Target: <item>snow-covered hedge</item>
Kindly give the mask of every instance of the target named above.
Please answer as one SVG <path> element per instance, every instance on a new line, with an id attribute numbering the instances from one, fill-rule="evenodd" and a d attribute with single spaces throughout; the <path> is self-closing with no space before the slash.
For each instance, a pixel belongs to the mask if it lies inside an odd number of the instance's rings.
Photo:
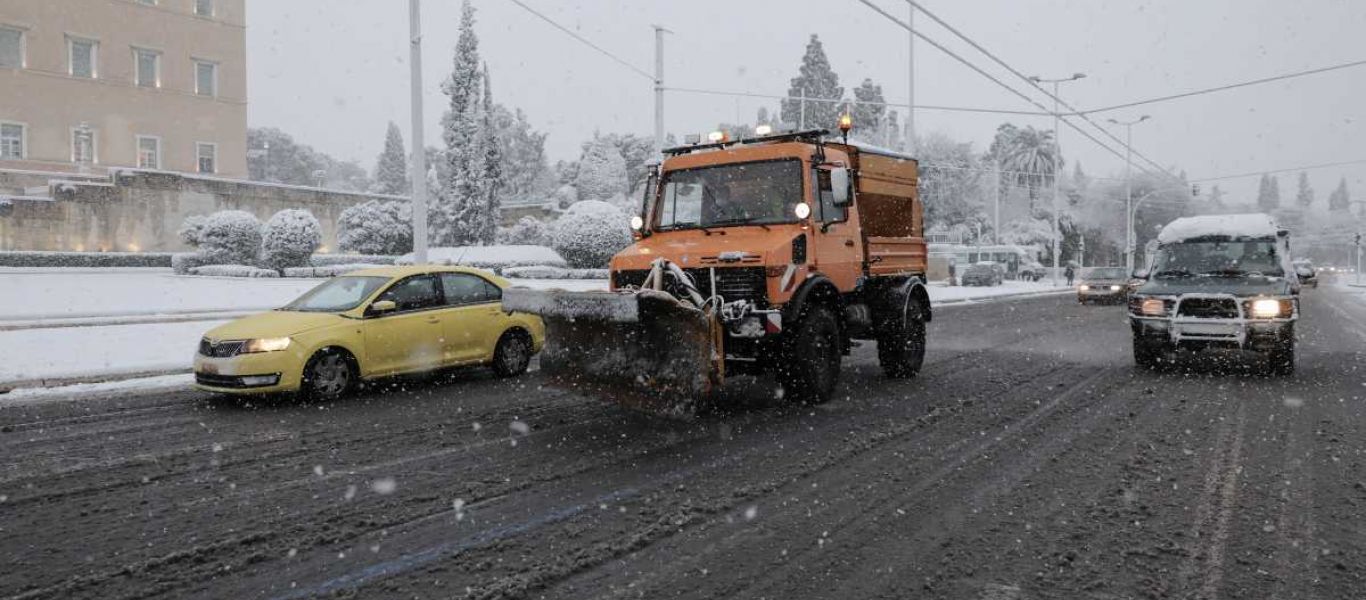
<path id="1" fill-rule="evenodd" d="M 287 268 L 283 269 L 284 276 L 290 278 L 333 277 L 360 270 L 387 266 L 379 264 L 372 264 L 356 263 L 354 264 L 341 264 L 324 266 L 298 267 Z"/>
<path id="2" fill-rule="evenodd" d="M 331 253 L 327 254 L 314 254 L 309 263 L 315 267 L 335 265 L 364 264 L 387 265 L 393 265 L 398 256 L 390 255 L 350 254 L 340 253 L 336 254 Z"/>
<path id="3" fill-rule="evenodd" d="M 257 260 L 262 240 L 262 223 L 251 213 L 238 210 L 230 210 L 213 213 L 204 219 L 198 235 L 200 253 L 209 260 L 210 264 L 254 264 Z"/>
<path id="4" fill-rule="evenodd" d="M 276 278 L 280 276 L 278 271 L 273 269 L 266 269 L 247 265 L 227 264 L 215 264 L 210 265 L 191 267 L 188 274 L 202 276 L 233 277 L 258 278 Z"/>
<path id="5" fill-rule="evenodd" d="M 552 235 L 552 246 L 571 266 L 579 268 L 604 268 L 614 254 L 629 245 L 632 239 L 627 215 L 611 204 L 601 201 L 588 200 L 576 203 L 555 223 Z"/>
<path id="6" fill-rule="evenodd" d="M 179 275 L 186 275 L 190 274 L 190 269 L 211 264 L 206 257 L 199 253 L 195 252 L 177 253 L 172 256 L 171 265 L 175 273 Z"/>
<path id="7" fill-rule="evenodd" d="M 549 228 L 545 222 L 529 216 L 524 216 L 516 223 L 509 227 L 499 227 L 497 234 L 497 240 L 499 244 L 512 245 L 512 244 L 521 245 L 549 246 L 551 242 Z"/>
<path id="8" fill-rule="evenodd" d="M 305 266 L 309 264 L 309 259 L 321 244 L 321 225 L 309 211 L 297 209 L 287 209 L 278 212 L 266 223 L 262 237 L 260 258 L 262 267 L 277 269 Z"/>
<path id="9" fill-rule="evenodd" d="M 57 267 L 61 268 L 80 267 L 158 267 L 163 268 L 172 266 L 173 253 L 79 252 L 18 251 L 0 251 L 0 267 Z"/>
<path id="10" fill-rule="evenodd" d="M 428 249 L 428 262 L 432 264 L 445 265 L 459 265 L 490 269 L 500 269 L 512 267 L 545 265 L 560 267 L 567 266 L 566 260 L 550 248 L 542 246 L 519 245 L 487 246 L 437 247 Z M 414 256 L 410 253 L 396 259 L 395 264 L 404 265 L 414 264 Z"/>
<path id="11" fill-rule="evenodd" d="M 396 255 L 411 251 L 413 243 L 411 216 L 411 206 L 406 202 L 372 200 L 344 209 L 338 220 L 338 241 L 341 251 L 368 254 L 383 254 Z"/>
<path id="12" fill-rule="evenodd" d="M 504 277 L 515 279 L 607 279 L 611 276 L 608 269 L 578 269 L 547 266 L 531 266 L 529 267 L 515 267 L 503 269 L 501 273 Z"/>

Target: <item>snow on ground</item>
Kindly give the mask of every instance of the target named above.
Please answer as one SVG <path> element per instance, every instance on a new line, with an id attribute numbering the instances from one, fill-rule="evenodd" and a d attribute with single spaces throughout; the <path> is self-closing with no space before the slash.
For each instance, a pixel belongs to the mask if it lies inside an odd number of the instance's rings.
<path id="1" fill-rule="evenodd" d="M 190 368 L 197 345 L 204 332 L 226 321 L 197 321 L 193 322 L 37 329 L 0 332 L 0 352 L 5 358 L 0 364 L 0 388 L 9 382 L 58 378 L 62 379 L 160 372 Z"/>
<path id="2" fill-rule="evenodd" d="M 20 388 L 0 396 L 0 405 L 28 404 L 63 400 L 96 395 L 103 398 L 160 391 L 174 391 L 188 389 L 194 381 L 192 374 L 173 374 L 94 383 L 77 384 L 50 388 Z"/>
<path id="3" fill-rule="evenodd" d="M 1064 293 L 1070 292 L 1074 289 L 1069 286 L 1054 287 L 1046 280 L 1037 282 L 1006 280 L 1001 285 L 981 287 L 973 286 L 947 286 L 943 281 L 931 282 L 928 289 L 932 304 L 966 302 L 981 299 L 990 299 L 994 297 L 1031 294 Z"/>
<path id="4" fill-rule="evenodd" d="M 254 279 L 178 276 L 169 269 L 86 269 L 8 268 L 0 270 L 0 288 L 7 291 L 0 295 L 0 317 L 6 320 L 185 313 L 192 312 L 262 310 L 282 306 L 318 284 L 319 279 Z"/>

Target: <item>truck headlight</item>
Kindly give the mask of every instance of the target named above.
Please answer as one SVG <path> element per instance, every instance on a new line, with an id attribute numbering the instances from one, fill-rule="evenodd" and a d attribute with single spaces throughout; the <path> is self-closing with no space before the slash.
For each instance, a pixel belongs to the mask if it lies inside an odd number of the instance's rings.
<path id="1" fill-rule="evenodd" d="M 241 353 L 258 353 L 280 351 L 285 350 L 290 344 L 292 340 L 288 337 L 281 337 L 279 338 L 260 338 L 247 340 L 242 347 Z"/>
<path id="2" fill-rule="evenodd" d="M 1141 311 L 1144 315 L 1151 316 L 1164 316 L 1166 313 L 1166 306 L 1165 301 L 1159 298 L 1147 298 L 1142 301 L 1141 307 Z"/>
<path id="3" fill-rule="evenodd" d="M 631 217 L 630 222 L 630 226 L 633 231 L 639 231 L 643 228 L 644 222 L 642 217 L 637 215 Z"/>
<path id="4" fill-rule="evenodd" d="M 1276 299 L 1256 299 L 1251 304 L 1251 313 L 1253 317 L 1260 318 L 1273 318 L 1281 315 L 1282 309 L 1282 305 L 1280 301 Z"/>

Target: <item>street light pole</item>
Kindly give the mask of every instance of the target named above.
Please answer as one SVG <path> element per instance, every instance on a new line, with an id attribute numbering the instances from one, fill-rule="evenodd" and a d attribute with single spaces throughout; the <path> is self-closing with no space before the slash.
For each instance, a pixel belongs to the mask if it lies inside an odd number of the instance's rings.
<path id="1" fill-rule="evenodd" d="M 1136 243 L 1134 228 L 1135 222 L 1134 216 L 1137 207 L 1133 204 L 1132 193 L 1132 126 L 1152 118 L 1148 115 L 1143 115 L 1137 119 L 1127 122 L 1122 122 L 1112 118 L 1107 120 L 1112 124 L 1124 126 L 1126 130 L 1126 167 L 1125 178 L 1126 200 L 1126 244 L 1125 248 L 1126 260 L 1126 269 L 1131 273 L 1134 268 L 1134 255 Z"/>
<path id="2" fill-rule="evenodd" d="M 423 127 L 422 74 L 421 69 L 421 19 L 420 0 L 409 0 L 410 18 L 410 90 L 412 131 L 411 135 L 413 162 L 411 177 L 412 201 L 412 221 L 415 264 L 425 264 L 428 259 L 428 245 L 427 172 Z"/>
<path id="3" fill-rule="evenodd" d="M 1032 75 L 1031 80 L 1037 83 L 1051 83 L 1053 87 L 1053 98 L 1054 102 L 1053 111 L 1054 120 L 1053 125 L 1053 140 L 1055 146 L 1053 156 L 1053 167 L 1054 175 L 1052 200 L 1053 214 L 1053 242 L 1052 246 L 1053 254 L 1052 284 L 1056 287 L 1059 283 L 1058 279 L 1060 268 L 1060 243 L 1061 239 L 1060 218 L 1060 202 L 1059 189 L 1061 177 L 1061 163 L 1059 131 L 1060 120 L 1059 105 L 1060 101 L 1059 88 L 1061 83 L 1078 80 L 1087 77 L 1082 73 L 1074 73 L 1071 77 L 1048 79 Z"/>
<path id="4" fill-rule="evenodd" d="M 914 47 L 915 43 L 914 24 L 914 19 L 916 8 L 914 4 L 910 4 L 907 23 L 908 33 L 908 104 L 906 122 L 906 140 L 905 144 L 906 150 L 912 156 L 916 156 L 915 121 L 915 56 Z"/>
<path id="5" fill-rule="evenodd" d="M 655 32 L 655 65 L 654 88 L 655 95 L 654 120 L 654 132 L 656 149 L 662 152 L 665 144 L 664 119 L 664 61 L 663 57 L 664 47 L 664 34 L 668 31 L 660 25 L 653 25 Z"/>

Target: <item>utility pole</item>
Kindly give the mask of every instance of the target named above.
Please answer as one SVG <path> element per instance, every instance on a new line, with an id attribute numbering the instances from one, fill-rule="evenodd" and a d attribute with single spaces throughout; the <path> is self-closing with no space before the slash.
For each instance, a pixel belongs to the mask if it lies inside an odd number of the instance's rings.
<path id="1" fill-rule="evenodd" d="M 421 64 L 421 17 L 420 0 L 409 0 L 410 18 L 410 75 L 411 117 L 412 129 L 411 136 L 413 163 L 411 175 L 412 203 L 412 219 L 414 250 L 414 263 L 425 264 L 428 260 L 428 240 L 427 171 L 423 127 L 422 79 Z"/>
<path id="2" fill-rule="evenodd" d="M 994 193 L 993 226 L 993 239 L 996 244 L 1001 244 L 1000 233 L 1000 214 L 1001 178 L 1002 174 L 999 159 L 994 159 L 994 178 L 992 184 Z"/>
<path id="3" fill-rule="evenodd" d="M 799 106 L 799 120 L 798 131 L 805 131 L 806 94 L 806 89 L 803 87 L 801 91 Z"/>
<path id="4" fill-rule="evenodd" d="M 1037 83 L 1051 83 L 1053 87 L 1053 140 L 1055 146 L 1053 160 L 1053 192 L 1052 196 L 1053 218 L 1053 255 L 1052 284 L 1056 287 L 1058 283 L 1060 264 L 1060 240 L 1061 236 L 1060 221 L 1060 198 L 1059 191 L 1061 175 L 1061 162 L 1059 132 L 1060 117 L 1059 108 L 1059 89 L 1060 83 L 1078 80 L 1087 76 L 1082 73 L 1074 73 L 1071 77 L 1051 79 L 1045 79 L 1038 76 L 1031 76 L 1031 80 Z"/>
<path id="5" fill-rule="evenodd" d="M 664 34 L 668 31 L 661 26 L 654 24 L 655 38 L 655 64 L 654 87 L 655 97 L 654 120 L 654 133 L 656 150 L 663 151 L 665 142 L 664 121 L 664 61 L 663 57 L 664 47 Z"/>
<path id="6" fill-rule="evenodd" d="M 914 4 L 909 4 L 909 12 L 907 24 L 908 28 L 908 107 L 906 121 L 906 149 L 908 154 L 915 157 L 917 149 L 915 134 L 915 56 L 914 47 L 915 43 L 914 24 L 914 17 L 916 9 Z"/>
<path id="7" fill-rule="evenodd" d="M 1126 168 L 1125 177 L 1126 199 L 1126 269 L 1132 273 L 1134 266 L 1134 255 L 1136 248 L 1134 215 L 1136 208 L 1133 204 L 1132 191 L 1132 126 L 1152 118 L 1148 115 L 1143 115 L 1137 119 L 1127 122 L 1122 122 L 1112 118 L 1107 120 L 1112 124 L 1124 126 L 1126 130 Z"/>

